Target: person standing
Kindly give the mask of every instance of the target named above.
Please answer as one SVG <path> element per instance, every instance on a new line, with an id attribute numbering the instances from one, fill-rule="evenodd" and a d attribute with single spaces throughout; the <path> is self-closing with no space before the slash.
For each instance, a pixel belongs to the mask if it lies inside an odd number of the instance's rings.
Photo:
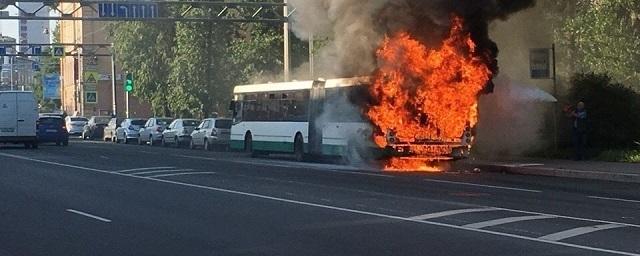
<path id="1" fill-rule="evenodd" d="M 584 102 L 581 101 L 576 104 L 576 109 L 569 114 L 573 120 L 572 132 L 575 154 L 575 161 L 584 160 L 585 156 L 585 151 L 587 140 L 587 113 Z"/>

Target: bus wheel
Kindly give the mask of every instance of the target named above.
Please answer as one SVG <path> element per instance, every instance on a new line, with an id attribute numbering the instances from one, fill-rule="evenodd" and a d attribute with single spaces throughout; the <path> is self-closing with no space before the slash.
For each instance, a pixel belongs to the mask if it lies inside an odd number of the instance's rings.
<path id="1" fill-rule="evenodd" d="M 296 161 L 297 161 L 301 162 L 305 160 L 304 148 L 303 139 L 301 135 L 299 134 L 297 135 L 296 136 L 294 142 L 294 153 Z"/>
<path id="2" fill-rule="evenodd" d="M 247 153 L 252 153 L 253 155 L 253 152 L 252 137 L 250 133 L 248 133 L 245 135 L 244 144 L 244 151 Z"/>

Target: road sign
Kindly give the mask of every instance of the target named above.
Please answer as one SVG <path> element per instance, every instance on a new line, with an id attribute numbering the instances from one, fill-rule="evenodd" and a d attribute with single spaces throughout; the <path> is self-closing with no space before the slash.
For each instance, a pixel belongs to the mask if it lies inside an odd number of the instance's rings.
<path id="1" fill-rule="evenodd" d="M 45 74 L 43 77 L 43 97 L 46 99 L 60 99 L 60 89 L 59 91 L 60 83 L 60 78 L 59 74 L 55 73 L 50 73 L 52 74 Z"/>
<path id="2" fill-rule="evenodd" d="M 138 4 L 126 3 L 98 3 L 98 13 L 99 17 L 103 17 L 132 18 L 158 18 L 158 11 L 157 4 L 153 3 Z"/>
<path id="3" fill-rule="evenodd" d="M 89 83 L 94 84 L 98 82 L 98 80 L 100 77 L 99 73 L 95 71 L 85 71 L 83 74 L 85 83 Z"/>
<path id="4" fill-rule="evenodd" d="M 532 79 L 549 79 L 551 76 L 550 67 L 551 69 L 550 62 L 550 49 L 546 48 L 541 48 L 537 49 L 530 49 L 530 74 Z"/>
<path id="5" fill-rule="evenodd" d="M 32 52 L 32 54 L 35 55 L 41 55 L 42 53 L 42 48 L 39 46 L 33 46 L 32 48 L 31 46 Z"/>
<path id="6" fill-rule="evenodd" d="M 32 62 L 32 70 L 37 71 L 39 71 L 40 70 L 39 63 L 35 62 Z"/>
<path id="7" fill-rule="evenodd" d="M 53 56 L 57 56 L 60 57 L 64 56 L 65 52 L 64 51 L 64 47 L 53 47 Z"/>
<path id="8" fill-rule="evenodd" d="M 93 104 L 97 103 L 97 92 L 95 91 L 85 91 L 85 103 L 89 104 Z"/>

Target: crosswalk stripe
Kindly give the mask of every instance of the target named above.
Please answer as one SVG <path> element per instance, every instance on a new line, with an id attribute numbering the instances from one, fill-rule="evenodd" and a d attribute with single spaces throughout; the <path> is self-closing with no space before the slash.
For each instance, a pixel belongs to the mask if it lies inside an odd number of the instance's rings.
<path id="1" fill-rule="evenodd" d="M 133 172 L 140 171 L 153 170 L 168 169 L 172 169 L 176 167 L 145 167 L 143 168 L 137 168 L 121 170 L 116 171 L 114 172 L 120 173 Z"/>
<path id="2" fill-rule="evenodd" d="M 179 173 L 161 174 L 160 175 L 146 176 L 148 178 L 153 178 L 166 177 L 173 176 L 188 175 L 207 174 L 216 174 L 216 172 L 183 172 Z"/>
<path id="3" fill-rule="evenodd" d="M 486 208 L 474 208 L 462 209 L 452 210 L 440 212 L 432 213 L 410 217 L 409 218 L 409 219 L 416 220 L 424 220 L 436 218 L 453 215 L 467 213 L 479 212 L 492 211 L 496 211 L 499 209 L 484 207 Z"/>
<path id="4" fill-rule="evenodd" d="M 491 220 L 480 222 L 464 225 L 464 227 L 480 229 L 480 228 L 484 228 L 494 226 L 510 223 L 518 222 L 522 221 L 533 220 L 544 219 L 555 218 L 557 217 L 546 215 L 532 215 L 530 216 L 526 216 L 510 217 Z"/>
<path id="5" fill-rule="evenodd" d="M 134 175 L 138 175 L 151 174 L 158 173 L 175 172 L 186 172 L 193 171 L 193 169 L 166 169 L 168 170 L 163 170 L 149 171 L 133 173 L 127 173 L 129 174 Z"/>
<path id="6" fill-rule="evenodd" d="M 576 228 L 563 231 L 539 237 L 539 239 L 551 241 L 558 241 L 569 238 L 586 234 L 603 230 L 611 229 L 616 228 L 625 227 L 625 225 L 615 224 L 604 224 L 600 225 L 590 226 Z"/>

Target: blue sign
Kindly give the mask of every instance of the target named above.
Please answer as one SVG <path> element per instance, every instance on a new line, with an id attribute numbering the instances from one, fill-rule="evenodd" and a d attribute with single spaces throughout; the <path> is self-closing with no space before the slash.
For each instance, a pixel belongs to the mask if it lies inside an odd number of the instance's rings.
<path id="1" fill-rule="evenodd" d="M 6 48 L 4 47 L 0 47 L 0 55 L 6 55 Z"/>
<path id="2" fill-rule="evenodd" d="M 31 46 L 32 52 L 32 54 L 35 55 L 41 55 L 42 51 L 42 48 L 39 46 L 33 46 L 32 48 Z"/>
<path id="3" fill-rule="evenodd" d="M 35 62 L 32 62 L 32 68 L 34 71 L 38 71 L 40 70 L 39 63 Z"/>
<path id="4" fill-rule="evenodd" d="M 43 77 L 43 98 L 46 99 L 60 99 L 60 78 L 59 74 L 55 73 L 50 73 L 52 74 L 45 74 Z"/>
<path id="5" fill-rule="evenodd" d="M 143 4 L 117 3 L 110 2 L 112 3 L 98 3 L 98 11 L 99 17 L 122 18 L 154 18 L 158 17 L 158 11 L 157 4 L 153 3 Z"/>

